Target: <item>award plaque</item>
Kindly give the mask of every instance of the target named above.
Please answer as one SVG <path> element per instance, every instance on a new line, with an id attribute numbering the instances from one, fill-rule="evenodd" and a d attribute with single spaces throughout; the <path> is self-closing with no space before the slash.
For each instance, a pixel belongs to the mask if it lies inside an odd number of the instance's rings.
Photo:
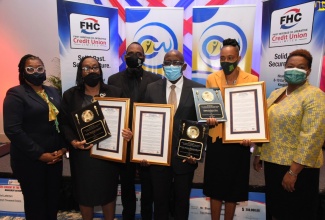
<path id="1" fill-rule="evenodd" d="M 80 140 L 86 140 L 86 144 L 90 144 L 96 142 L 98 142 L 111 136 L 111 135 L 99 104 L 97 100 L 96 102 L 84 107 L 78 111 L 72 112 L 72 116 L 77 130 L 80 138 Z"/>
<path id="2" fill-rule="evenodd" d="M 195 121 L 183 120 L 182 120 L 180 125 L 179 142 L 178 148 L 177 151 L 177 156 L 182 158 L 186 158 L 191 156 L 195 158 L 197 160 L 201 160 L 202 158 L 202 154 L 204 150 L 207 139 L 208 132 L 209 128 L 207 124 L 203 123 L 199 123 Z"/>
<path id="3" fill-rule="evenodd" d="M 221 93 L 219 89 L 220 88 L 192 88 L 195 103 L 198 122 L 205 122 L 207 119 L 212 117 L 217 119 L 219 122 L 223 122 L 227 121 L 227 118 L 225 112 L 224 105 Z"/>

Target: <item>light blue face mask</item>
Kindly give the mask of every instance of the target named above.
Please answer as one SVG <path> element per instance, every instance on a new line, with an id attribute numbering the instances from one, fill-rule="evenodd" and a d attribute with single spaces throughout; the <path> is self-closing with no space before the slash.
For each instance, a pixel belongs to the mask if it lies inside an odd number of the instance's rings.
<path id="1" fill-rule="evenodd" d="M 170 66 L 166 66 L 162 67 L 164 68 L 165 75 L 166 77 L 169 81 L 175 81 L 181 77 L 182 75 L 181 71 L 182 67 L 183 66 L 177 66 L 179 65 L 175 66 L 171 65 Z"/>
<path id="2" fill-rule="evenodd" d="M 286 70 L 285 68 L 284 77 L 285 81 L 289 84 L 299 84 L 305 81 L 306 79 L 307 71 L 302 69 L 296 68 L 287 68 Z"/>

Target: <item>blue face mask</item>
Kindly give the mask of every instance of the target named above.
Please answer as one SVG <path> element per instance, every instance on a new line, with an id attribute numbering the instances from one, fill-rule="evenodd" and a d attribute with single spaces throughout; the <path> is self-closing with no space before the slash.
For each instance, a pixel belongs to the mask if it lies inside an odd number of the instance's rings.
<path id="1" fill-rule="evenodd" d="M 181 73 L 182 66 L 175 66 L 172 65 L 168 66 L 164 66 L 164 70 L 166 78 L 170 81 L 175 81 L 181 77 L 182 75 L 182 71 Z"/>
<path id="2" fill-rule="evenodd" d="M 307 71 L 303 70 L 304 69 L 294 68 L 287 68 L 286 70 L 285 68 L 284 77 L 285 81 L 289 84 L 299 84 L 305 81 L 306 79 L 306 77 Z"/>

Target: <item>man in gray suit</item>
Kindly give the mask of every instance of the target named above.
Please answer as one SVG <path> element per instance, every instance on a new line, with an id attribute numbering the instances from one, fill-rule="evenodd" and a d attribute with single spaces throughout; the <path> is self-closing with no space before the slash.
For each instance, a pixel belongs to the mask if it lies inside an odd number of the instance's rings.
<path id="1" fill-rule="evenodd" d="M 140 174 L 141 182 L 141 214 L 143 220 L 152 219 L 152 200 L 154 204 L 154 220 L 167 220 L 169 217 L 169 208 L 171 207 L 174 211 L 174 219 L 180 220 L 184 219 L 188 219 L 189 207 L 189 198 L 195 169 L 198 167 L 195 159 L 191 157 L 185 159 L 181 159 L 176 156 L 179 137 L 179 127 L 182 119 L 197 121 L 193 94 L 191 89 L 205 86 L 190 80 L 183 76 L 183 72 L 187 66 L 184 62 L 183 54 L 176 50 L 172 50 L 167 53 L 164 58 L 163 66 L 166 78 L 159 80 L 148 85 L 144 101 L 147 103 L 152 103 L 165 104 L 169 103 L 174 104 L 175 108 L 172 143 L 172 153 L 171 166 L 150 165 L 145 159 L 141 163 L 141 170 Z M 174 199 L 173 204 L 170 204 L 171 195 Z"/>

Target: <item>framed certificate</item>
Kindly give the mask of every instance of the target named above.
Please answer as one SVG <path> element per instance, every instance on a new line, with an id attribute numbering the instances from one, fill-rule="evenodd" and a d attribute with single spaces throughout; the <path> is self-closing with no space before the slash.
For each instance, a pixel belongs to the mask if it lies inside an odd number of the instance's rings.
<path id="1" fill-rule="evenodd" d="M 134 103 L 133 110 L 133 126 L 132 124 L 133 137 L 131 155 L 131 162 L 140 162 L 143 160 L 147 160 L 151 164 L 155 164 L 159 165 L 170 166 L 171 160 L 171 148 L 172 142 L 173 124 L 174 106 L 170 104 L 158 104 L 138 103 Z"/>
<path id="2" fill-rule="evenodd" d="M 129 117 L 129 112 L 130 98 L 116 98 L 98 97 L 93 98 L 97 100 L 111 133 L 111 137 L 100 142 L 92 147 L 90 153 L 92 157 L 109 160 L 117 162 L 125 163 L 126 161 L 127 142 L 122 136 L 122 129 L 128 127 Z"/>
<path id="3" fill-rule="evenodd" d="M 242 84 L 231 86 L 225 86 L 224 97 L 224 101 L 226 112 L 228 119 L 225 123 L 223 133 L 223 143 L 240 143 L 244 139 L 249 139 L 253 142 L 269 142 L 269 136 L 268 121 L 266 97 L 266 93 L 265 82 L 261 81 L 261 82 Z"/>
<path id="4" fill-rule="evenodd" d="M 195 105 L 196 109 L 197 117 L 198 122 L 206 122 L 207 119 L 212 117 L 217 119 L 219 123 L 220 122 L 223 122 L 227 120 L 224 107 L 223 99 L 219 88 L 192 88 Z"/>

